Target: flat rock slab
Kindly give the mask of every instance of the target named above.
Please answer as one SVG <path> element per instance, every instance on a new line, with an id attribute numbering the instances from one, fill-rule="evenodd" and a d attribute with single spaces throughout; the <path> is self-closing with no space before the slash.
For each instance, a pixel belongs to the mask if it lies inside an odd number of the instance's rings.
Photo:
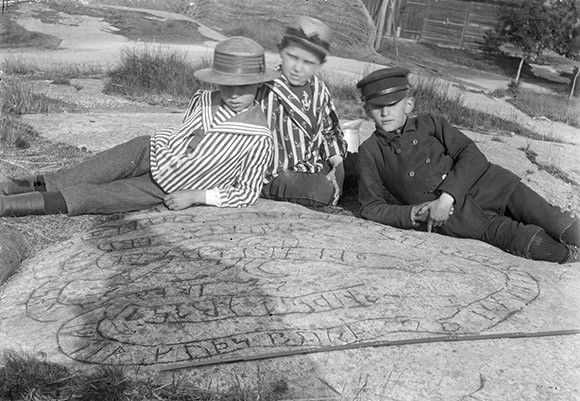
<path id="1" fill-rule="evenodd" d="M 254 207 L 245 209 L 194 208 L 181 212 L 160 211 L 132 214 L 32 256 L 0 291 L 0 344 L 4 347 L 41 352 L 51 361 L 73 364 L 103 364 L 137 367 L 149 372 L 183 362 L 213 361 L 217 358 L 358 343 L 480 333 L 536 332 L 577 329 L 580 274 L 577 266 L 535 262 L 515 257 L 478 241 L 452 239 L 434 234 L 398 230 L 356 218 L 315 212 L 295 205 L 261 200 Z M 244 380 L 285 380 L 289 397 L 353 396 L 363 388 L 370 399 L 429 399 L 456 399 L 477 392 L 490 399 L 554 399 L 569 399 L 580 392 L 577 373 L 580 360 L 578 336 L 567 336 L 370 348 L 187 369 L 176 372 L 204 388 L 240 377 Z"/>
<path id="2" fill-rule="evenodd" d="M 183 118 L 183 113 L 84 113 L 77 114 L 24 115 L 23 121 L 32 126 L 44 137 L 52 141 L 63 142 L 79 148 L 94 152 L 99 152 L 130 140 L 138 136 L 154 134 L 156 130 L 179 126 Z"/>

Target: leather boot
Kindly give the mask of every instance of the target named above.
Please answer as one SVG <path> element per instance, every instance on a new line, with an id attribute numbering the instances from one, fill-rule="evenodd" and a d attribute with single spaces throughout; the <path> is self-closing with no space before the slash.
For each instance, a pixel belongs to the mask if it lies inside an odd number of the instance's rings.
<path id="1" fill-rule="evenodd" d="M 31 193 L 27 193 L 8 196 L 0 196 L 0 216 L 5 217 L 20 217 L 30 215 L 46 215 L 44 196 L 39 192 L 33 192 Z"/>
<path id="2" fill-rule="evenodd" d="M 568 251 L 567 255 L 564 260 L 561 261 L 560 264 L 576 263 L 580 262 L 579 252 L 579 248 L 575 246 L 568 246 L 567 244 Z"/>
<path id="3" fill-rule="evenodd" d="M 31 192 L 35 192 L 35 182 L 37 182 L 38 178 L 37 176 L 28 176 L 17 179 L 11 178 L 7 181 L 0 183 L 0 195 L 11 195 Z"/>

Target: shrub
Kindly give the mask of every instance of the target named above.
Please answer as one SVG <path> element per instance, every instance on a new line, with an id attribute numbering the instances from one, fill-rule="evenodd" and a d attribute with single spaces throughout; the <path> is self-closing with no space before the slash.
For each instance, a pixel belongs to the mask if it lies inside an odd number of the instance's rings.
<path id="1" fill-rule="evenodd" d="M 160 47 L 144 46 L 135 48 L 126 48 L 122 50 L 120 66 L 109 72 L 109 79 L 105 85 L 104 92 L 109 94 L 114 93 L 132 97 L 143 97 L 168 96 L 181 99 L 188 99 L 199 89 L 207 89 L 211 86 L 198 80 L 192 74 L 198 69 L 211 67 L 211 59 L 207 57 L 199 60 L 195 65 L 188 62 L 186 53 L 175 51 L 165 51 Z"/>

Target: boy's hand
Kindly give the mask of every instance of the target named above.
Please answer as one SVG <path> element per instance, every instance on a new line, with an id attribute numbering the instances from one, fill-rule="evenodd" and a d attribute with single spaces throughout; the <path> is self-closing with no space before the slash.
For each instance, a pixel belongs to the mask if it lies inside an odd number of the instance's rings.
<path id="1" fill-rule="evenodd" d="M 342 174 L 344 177 L 344 172 L 343 161 L 342 157 L 338 156 L 334 156 L 329 159 L 329 161 L 332 167 L 326 177 L 333 185 L 335 190 L 333 199 L 332 204 L 334 206 L 336 205 L 341 195 L 341 189 L 336 178 L 337 174 Z"/>
<path id="2" fill-rule="evenodd" d="M 427 210 L 423 208 L 429 204 L 429 202 L 425 202 L 425 203 L 414 205 L 411 210 L 411 220 L 415 228 L 419 225 L 419 222 L 426 222 L 428 219 L 429 215 L 428 210 Z"/>
<path id="3" fill-rule="evenodd" d="M 169 209 L 174 210 L 182 210 L 187 208 L 195 204 L 206 204 L 205 194 L 205 190 L 182 190 L 171 193 L 165 196 L 164 202 Z"/>
<path id="4" fill-rule="evenodd" d="M 453 212 L 453 208 L 454 198 L 450 195 L 446 193 L 442 193 L 440 197 L 437 199 L 428 203 L 424 206 L 419 209 L 418 213 L 422 214 L 427 211 L 429 215 L 428 219 L 427 228 L 428 233 L 432 231 L 432 227 L 436 227 L 441 226 L 446 223 L 448 219 Z"/>

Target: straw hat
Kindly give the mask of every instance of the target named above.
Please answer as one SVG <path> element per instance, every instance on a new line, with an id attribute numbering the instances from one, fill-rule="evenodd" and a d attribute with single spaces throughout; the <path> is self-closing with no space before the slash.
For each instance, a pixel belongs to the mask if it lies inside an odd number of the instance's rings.
<path id="1" fill-rule="evenodd" d="M 243 37 L 233 37 L 220 42 L 214 49 L 212 68 L 202 69 L 194 72 L 194 76 L 198 79 L 205 82 L 218 85 L 237 86 L 267 82 L 279 77 L 281 73 L 274 71 L 266 70 L 265 57 L 263 47 L 251 39 Z"/>
<path id="2" fill-rule="evenodd" d="M 283 36 L 283 40 L 286 38 L 301 44 L 314 51 L 325 56 L 327 56 L 330 52 L 330 44 L 332 37 L 332 31 L 326 24 L 316 18 L 305 16 L 299 16 L 288 26 Z"/>

